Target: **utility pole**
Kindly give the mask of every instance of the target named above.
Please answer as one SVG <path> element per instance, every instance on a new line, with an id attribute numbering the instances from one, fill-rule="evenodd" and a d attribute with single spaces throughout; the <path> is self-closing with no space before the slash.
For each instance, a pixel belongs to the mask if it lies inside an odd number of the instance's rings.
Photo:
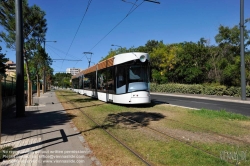
<path id="1" fill-rule="evenodd" d="M 246 80 L 245 69 L 245 65 L 244 50 L 245 52 L 244 43 L 244 0 L 241 0 L 240 3 L 240 46 L 241 62 L 241 100 L 246 100 Z"/>
<path id="2" fill-rule="evenodd" d="M 22 0 L 15 0 L 15 14 L 16 32 L 16 115 L 17 117 L 21 117 L 25 116 L 25 108 L 24 89 L 24 69 L 23 44 L 23 27 L 22 8 Z"/>

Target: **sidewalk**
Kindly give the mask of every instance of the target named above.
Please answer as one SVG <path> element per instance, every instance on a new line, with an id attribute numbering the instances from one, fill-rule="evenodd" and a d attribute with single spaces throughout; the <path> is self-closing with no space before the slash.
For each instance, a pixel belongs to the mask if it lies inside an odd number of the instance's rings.
<path id="1" fill-rule="evenodd" d="M 40 104 L 37 106 L 26 107 L 26 117 L 16 118 L 15 111 L 15 107 L 7 113 L 3 114 L 2 125 L 1 147 L 12 146 L 15 148 L 13 150 L 15 158 L 8 160 L 3 160 L 0 165 L 27 166 L 45 165 L 48 166 L 52 165 L 55 166 L 64 164 L 65 165 L 82 165 L 86 166 L 93 165 L 100 165 L 99 161 L 93 156 L 84 139 L 74 126 L 61 104 L 57 99 L 53 91 L 41 95 L 38 99 L 34 93 L 33 103 Z"/>

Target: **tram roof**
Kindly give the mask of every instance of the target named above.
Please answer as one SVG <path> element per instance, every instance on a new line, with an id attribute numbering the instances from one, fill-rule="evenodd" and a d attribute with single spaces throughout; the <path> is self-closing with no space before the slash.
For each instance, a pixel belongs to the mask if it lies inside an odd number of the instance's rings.
<path id="1" fill-rule="evenodd" d="M 72 79 L 77 78 L 82 75 L 83 75 L 96 71 L 97 68 L 99 70 L 110 67 L 114 65 L 114 63 L 116 64 L 120 64 L 130 60 L 139 59 L 141 55 L 146 55 L 146 59 L 150 60 L 149 59 L 149 55 L 147 53 L 139 52 L 134 52 L 132 53 L 126 53 L 115 55 L 115 56 L 103 61 L 99 62 L 99 63 L 84 70 L 73 76 L 72 75 Z"/>
<path id="2" fill-rule="evenodd" d="M 72 79 L 77 78 L 82 75 L 85 74 L 86 74 L 96 71 L 96 69 L 100 70 L 105 68 L 113 66 L 114 57 L 112 57 L 108 59 L 100 62 L 99 63 L 92 66 L 84 70 L 73 76 L 72 75 Z"/>

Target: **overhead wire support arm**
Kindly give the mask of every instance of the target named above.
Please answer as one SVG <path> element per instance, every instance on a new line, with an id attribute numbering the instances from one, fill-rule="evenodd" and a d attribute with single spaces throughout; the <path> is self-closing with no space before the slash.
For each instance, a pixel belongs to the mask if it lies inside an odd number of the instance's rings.
<path id="1" fill-rule="evenodd" d="M 143 0 L 145 1 L 155 3 L 160 4 L 160 2 L 152 0 Z"/>
<path id="2" fill-rule="evenodd" d="M 88 61 L 88 65 L 89 63 L 88 67 L 90 67 L 90 64 L 92 56 L 93 53 L 91 52 L 82 52 L 84 53 Z M 86 54 L 90 54 L 90 58 L 89 56 L 88 58 Z"/>

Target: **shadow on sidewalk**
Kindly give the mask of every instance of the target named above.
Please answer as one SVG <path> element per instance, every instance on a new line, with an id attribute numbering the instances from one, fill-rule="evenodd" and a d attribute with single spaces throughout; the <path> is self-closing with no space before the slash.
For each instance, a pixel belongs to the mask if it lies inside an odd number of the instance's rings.
<path id="1" fill-rule="evenodd" d="M 74 116 L 70 116 L 65 113 L 64 114 L 64 110 L 59 110 L 46 112 L 46 111 L 39 110 L 39 106 L 38 108 L 32 111 L 26 111 L 25 113 L 25 117 L 16 118 L 15 112 L 15 108 L 12 109 L 8 111 L 8 113 L 3 114 L 2 121 L 2 136 L 7 135 L 23 134 L 28 133 L 34 130 L 38 130 L 50 128 L 53 126 L 64 124 L 70 121 Z"/>

